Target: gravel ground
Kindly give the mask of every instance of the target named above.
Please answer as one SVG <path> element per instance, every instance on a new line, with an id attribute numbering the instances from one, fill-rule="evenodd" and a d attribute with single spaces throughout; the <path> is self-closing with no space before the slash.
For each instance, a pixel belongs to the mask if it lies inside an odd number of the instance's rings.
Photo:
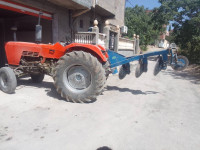
<path id="1" fill-rule="evenodd" d="M 199 150 L 200 146 L 200 91 L 199 76 L 194 76 L 187 72 L 176 73 L 170 68 L 162 72 L 156 77 L 153 76 L 153 67 L 156 62 L 149 62 L 149 72 L 144 74 L 138 80 L 134 76 L 134 72 L 123 80 L 119 80 L 117 75 L 110 76 L 107 82 L 107 87 L 104 93 L 98 97 L 96 102 L 85 104 L 70 103 L 63 100 L 56 92 L 50 77 L 46 76 L 43 84 L 35 84 L 31 83 L 30 79 L 22 79 L 18 81 L 18 86 L 15 94 L 11 95 L 7 95 L 0 91 L 0 150 L 95 150 L 100 147 L 107 146 L 114 150 Z"/>

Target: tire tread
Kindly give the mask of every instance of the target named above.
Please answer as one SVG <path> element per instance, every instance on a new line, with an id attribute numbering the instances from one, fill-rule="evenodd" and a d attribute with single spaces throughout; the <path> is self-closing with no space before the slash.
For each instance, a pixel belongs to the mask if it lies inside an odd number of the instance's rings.
<path id="1" fill-rule="evenodd" d="M 65 98 L 68 101 L 70 101 L 78 103 L 89 102 L 96 98 L 99 94 L 101 94 L 105 84 L 106 80 L 105 71 L 102 65 L 97 59 L 97 58 L 92 55 L 89 53 L 81 51 L 75 51 L 68 53 L 62 57 L 61 58 L 57 63 L 56 67 L 55 68 L 55 73 L 53 77 L 54 81 L 54 84 L 56 88 L 57 92 L 61 94 L 61 97 Z M 75 93 L 71 93 L 64 88 L 66 87 L 63 87 L 63 83 L 61 83 L 60 79 L 62 78 L 62 74 L 60 74 L 61 68 L 63 68 L 66 64 L 66 66 L 76 61 L 79 61 L 79 63 L 83 63 L 88 66 L 87 67 L 92 69 L 95 75 L 94 77 L 93 84 L 93 89 L 91 89 L 87 91 L 83 94 L 79 95 L 72 95 Z"/>

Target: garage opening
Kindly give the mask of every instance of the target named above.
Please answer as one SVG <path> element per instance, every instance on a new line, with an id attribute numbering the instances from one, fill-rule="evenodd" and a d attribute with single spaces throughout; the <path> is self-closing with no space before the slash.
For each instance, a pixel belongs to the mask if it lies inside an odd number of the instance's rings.
<path id="1" fill-rule="evenodd" d="M 6 60 L 6 56 L 4 46 L 6 42 L 10 41 L 14 41 L 35 42 L 35 27 L 38 23 L 38 17 L 33 15 L 29 15 L 25 13 L 21 13 L 14 11 L 6 9 L 0 8 L 0 67 L 1 67 L 5 66 Z M 51 19 L 41 19 L 41 24 L 43 28 L 42 33 L 43 37 L 42 39 L 42 43 L 52 43 L 52 23 Z"/>

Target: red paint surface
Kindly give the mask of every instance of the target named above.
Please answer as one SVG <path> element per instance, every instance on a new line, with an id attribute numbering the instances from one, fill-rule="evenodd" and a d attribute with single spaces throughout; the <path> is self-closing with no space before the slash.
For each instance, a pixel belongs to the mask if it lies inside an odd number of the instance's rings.
<path id="1" fill-rule="evenodd" d="M 5 46 L 6 54 L 9 66 L 10 65 L 19 65 L 22 55 L 23 51 L 38 52 L 39 54 L 38 58 L 39 57 L 43 57 L 45 59 L 47 58 L 58 59 L 64 55 L 65 53 L 70 52 L 76 50 L 81 50 L 86 51 L 96 56 L 102 62 L 106 62 L 108 57 L 107 53 L 105 52 L 105 55 L 101 52 L 106 50 L 105 49 L 101 49 L 101 47 L 99 46 L 88 44 L 73 43 L 68 45 L 64 47 L 59 43 L 55 43 L 54 45 L 50 44 L 40 44 L 24 42 L 7 42 Z"/>

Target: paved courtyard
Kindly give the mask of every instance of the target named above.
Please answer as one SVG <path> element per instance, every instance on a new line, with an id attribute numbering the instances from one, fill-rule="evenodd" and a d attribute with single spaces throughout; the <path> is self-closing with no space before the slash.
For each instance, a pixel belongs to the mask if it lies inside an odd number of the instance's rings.
<path id="1" fill-rule="evenodd" d="M 199 150 L 200 146 L 200 86 L 199 79 L 185 72 L 179 73 L 174 71 L 170 68 L 162 72 L 156 77 L 153 76 L 153 67 L 156 62 L 150 62 L 149 67 L 149 72 L 143 74 L 139 79 L 135 79 L 134 72 L 123 80 L 119 80 L 116 75 L 110 76 L 107 82 L 107 87 L 102 95 L 93 103 L 83 104 L 72 103 L 64 101 L 56 92 L 51 77 L 46 76 L 44 82 L 40 84 L 33 84 L 30 79 L 19 79 L 16 93 L 12 95 L 8 95 L 0 91 L 0 150 L 95 150 L 100 147 L 105 146 L 109 147 L 114 150 Z"/>

